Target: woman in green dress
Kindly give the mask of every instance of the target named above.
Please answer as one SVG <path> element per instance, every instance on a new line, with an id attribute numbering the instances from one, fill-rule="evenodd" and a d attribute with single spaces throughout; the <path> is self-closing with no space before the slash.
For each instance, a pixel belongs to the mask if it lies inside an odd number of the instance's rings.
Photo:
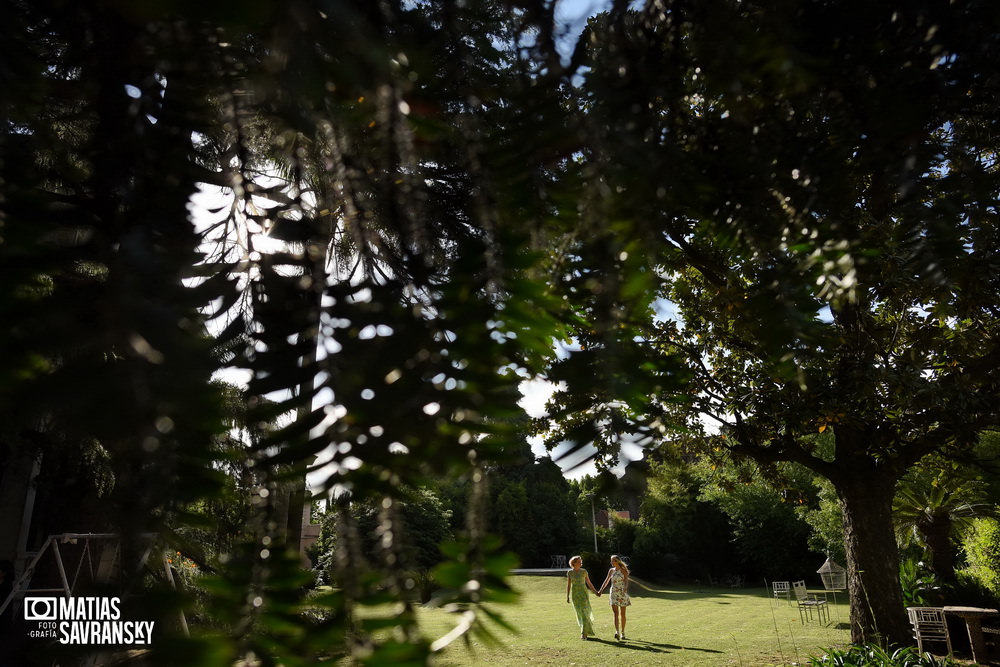
<path id="1" fill-rule="evenodd" d="M 586 640 L 594 634 L 592 610 L 588 594 L 588 588 L 599 596 L 598 592 L 590 580 L 587 570 L 582 567 L 582 557 L 574 556 L 568 561 L 571 568 L 567 574 L 567 586 L 566 597 L 567 603 L 572 601 L 581 631 L 581 639 Z"/>

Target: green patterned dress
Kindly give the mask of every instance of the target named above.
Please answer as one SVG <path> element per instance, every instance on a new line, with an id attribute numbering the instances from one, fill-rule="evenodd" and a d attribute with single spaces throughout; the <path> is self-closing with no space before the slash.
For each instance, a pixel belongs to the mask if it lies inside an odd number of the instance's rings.
<path id="1" fill-rule="evenodd" d="M 579 570 L 569 570 L 567 576 L 571 583 L 571 601 L 575 610 L 581 633 L 588 636 L 594 636 L 593 619 L 593 613 L 586 584 L 587 570 L 581 567 Z"/>

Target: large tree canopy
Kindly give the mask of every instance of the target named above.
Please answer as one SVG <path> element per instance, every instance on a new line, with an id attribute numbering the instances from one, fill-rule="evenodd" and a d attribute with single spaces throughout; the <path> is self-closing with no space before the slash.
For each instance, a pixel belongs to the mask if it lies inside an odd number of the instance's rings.
<path id="1" fill-rule="evenodd" d="M 690 379 L 681 394 L 666 387 L 639 404 L 614 403 L 622 397 L 578 390 L 571 357 L 556 377 L 571 381 L 550 407 L 565 426 L 551 438 L 578 437 L 587 423 L 598 444 L 618 442 L 615 430 L 642 429 L 653 437 L 678 427 L 708 434 L 711 448 L 764 463 L 796 461 L 827 477 L 837 489 L 844 513 L 855 641 L 881 634 L 902 643 L 908 636 L 899 589 L 890 511 L 896 482 L 909 467 L 931 452 L 967 449 L 1000 418 L 1000 333 L 996 298 L 1000 282 L 997 196 L 1000 192 L 996 100 L 1000 81 L 991 65 L 1000 43 L 990 3 L 768 3 L 720 2 L 648 2 L 640 11 L 613 13 L 590 23 L 591 56 L 582 98 L 597 139 L 588 143 L 584 162 L 601 176 L 604 211 L 628 239 L 647 239 L 642 247 L 621 245 L 620 268 L 639 249 L 674 317 L 645 322 L 622 318 L 625 334 L 642 341 L 640 356 L 671 360 L 674 374 Z M 830 430 L 835 435 L 833 453 L 820 453 L 809 435 Z M 627 368 L 620 378 L 631 381 L 636 369 Z M 603 411 L 621 418 L 592 419 Z"/>

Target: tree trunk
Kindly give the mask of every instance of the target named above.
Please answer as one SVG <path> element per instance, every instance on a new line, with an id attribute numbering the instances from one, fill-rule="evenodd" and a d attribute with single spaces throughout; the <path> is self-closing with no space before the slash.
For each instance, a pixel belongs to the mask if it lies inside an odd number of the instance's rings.
<path id="1" fill-rule="evenodd" d="M 870 465 L 863 465 L 834 481 L 841 503 L 844 522 L 850 608 L 851 637 L 852 643 L 875 642 L 882 644 L 909 645 L 912 641 L 904 606 L 899 576 L 899 557 L 893 529 L 891 510 L 895 486 L 895 478 Z"/>
<path id="2" fill-rule="evenodd" d="M 954 583 L 956 579 L 955 566 L 955 551 L 951 544 L 952 521 L 946 513 L 932 515 L 930 520 L 919 527 L 928 550 L 930 558 L 930 570 L 944 583 Z"/>

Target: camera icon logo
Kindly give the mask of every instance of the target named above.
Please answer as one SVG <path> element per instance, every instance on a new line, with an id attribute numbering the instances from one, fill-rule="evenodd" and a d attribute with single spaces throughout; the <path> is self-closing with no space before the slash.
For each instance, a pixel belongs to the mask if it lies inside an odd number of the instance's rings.
<path id="1" fill-rule="evenodd" d="M 26 596 L 24 599 L 24 619 L 27 621 L 50 621 L 57 620 L 58 614 L 58 608 L 57 599 L 53 597 L 34 597 Z"/>

